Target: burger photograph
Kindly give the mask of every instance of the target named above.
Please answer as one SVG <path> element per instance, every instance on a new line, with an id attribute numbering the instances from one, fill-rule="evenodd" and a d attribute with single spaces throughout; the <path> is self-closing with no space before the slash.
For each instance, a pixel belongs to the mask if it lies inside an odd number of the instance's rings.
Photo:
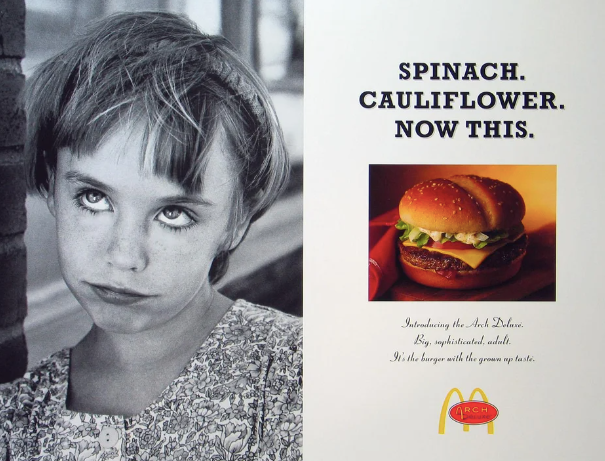
<path id="1" fill-rule="evenodd" d="M 369 299 L 388 301 L 442 301 L 446 300 L 475 301 L 556 301 L 555 275 L 556 217 L 556 165 L 369 165 Z"/>

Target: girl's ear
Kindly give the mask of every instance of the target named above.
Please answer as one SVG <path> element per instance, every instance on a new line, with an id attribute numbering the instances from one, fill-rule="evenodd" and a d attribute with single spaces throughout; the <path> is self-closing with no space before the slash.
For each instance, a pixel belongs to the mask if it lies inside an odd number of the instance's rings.
<path id="1" fill-rule="evenodd" d="M 49 171 L 48 174 L 49 179 L 48 186 L 48 191 L 46 196 L 46 200 L 47 206 L 51 214 L 56 218 L 55 197 L 55 174 Z"/>
<path id="2" fill-rule="evenodd" d="M 235 249 L 241 242 L 247 233 L 249 229 L 250 225 L 250 218 L 248 218 L 235 227 L 233 234 L 228 250 L 231 251 Z"/>

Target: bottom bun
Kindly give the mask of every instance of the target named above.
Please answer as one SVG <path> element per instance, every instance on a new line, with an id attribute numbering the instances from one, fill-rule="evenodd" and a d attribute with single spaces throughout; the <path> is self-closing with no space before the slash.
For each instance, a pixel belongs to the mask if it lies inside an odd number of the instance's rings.
<path id="1" fill-rule="evenodd" d="M 404 272 L 407 277 L 412 280 L 423 285 L 437 288 L 450 289 L 468 289 L 483 288 L 500 284 L 513 277 L 519 272 L 525 252 L 505 266 L 475 270 L 451 271 L 443 271 L 443 275 L 432 269 L 423 269 L 413 265 L 404 260 L 400 255 L 399 259 Z"/>

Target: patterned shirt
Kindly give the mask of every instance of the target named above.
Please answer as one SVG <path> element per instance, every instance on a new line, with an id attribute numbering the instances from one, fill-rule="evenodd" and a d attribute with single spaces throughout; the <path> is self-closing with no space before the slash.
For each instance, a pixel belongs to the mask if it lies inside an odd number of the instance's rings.
<path id="1" fill-rule="evenodd" d="M 82 413 L 66 409 L 70 356 L 70 350 L 63 350 L 53 355 L 23 377 L 10 384 L 0 386 L 0 460 L 68 460 L 72 461 L 109 460 L 193 460 L 233 461 L 240 460 L 302 460 L 302 324 L 301 319 L 238 299 L 214 329 L 182 372 L 149 407 L 139 414 L 131 417 Z"/>

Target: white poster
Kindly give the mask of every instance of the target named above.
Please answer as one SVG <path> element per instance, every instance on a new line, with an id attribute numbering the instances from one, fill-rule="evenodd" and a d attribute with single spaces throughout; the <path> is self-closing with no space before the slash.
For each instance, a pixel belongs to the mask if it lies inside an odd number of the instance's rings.
<path id="1" fill-rule="evenodd" d="M 599 234 L 605 222 L 600 189 L 605 166 L 600 143 L 605 99 L 600 88 L 605 69 L 602 55 L 604 6 L 598 1 L 568 2 L 393 1 L 357 2 L 306 0 L 305 74 L 304 303 L 305 309 L 305 455 L 307 460 L 491 459 L 538 459 L 543 460 L 600 459 L 604 408 L 600 392 L 603 373 L 602 249 Z M 488 287 L 427 287 L 402 271 L 396 235 L 385 259 L 376 262 L 371 250 L 396 220 L 403 193 L 420 182 L 417 191 L 456 175 L 478 176 L 509 185 L 523 198 L 505 211 L 522 218 L 523 229 L 508 222 L 500 235 L 493 226 L 478 236 L 492 244 L 519 244 L 522 233 L 530 238 L 514 258 L 516 267 L 498 280 L 504 262 L 490 272 L 497 280 Z M 448 266 L 430 270 L 448 283 L 462 274 Z M 456 230 L 411 224 L 422 232 L 439 231 L 439 240 L 457 235 Z M 376 272 L 389 280 L 373 294 Z M 466 210 L 457 204 L 448 220 Z M 387 226 L 376 236 L 377 219 Z M 493 198 L 496 209 L 504 201 Z"/>

